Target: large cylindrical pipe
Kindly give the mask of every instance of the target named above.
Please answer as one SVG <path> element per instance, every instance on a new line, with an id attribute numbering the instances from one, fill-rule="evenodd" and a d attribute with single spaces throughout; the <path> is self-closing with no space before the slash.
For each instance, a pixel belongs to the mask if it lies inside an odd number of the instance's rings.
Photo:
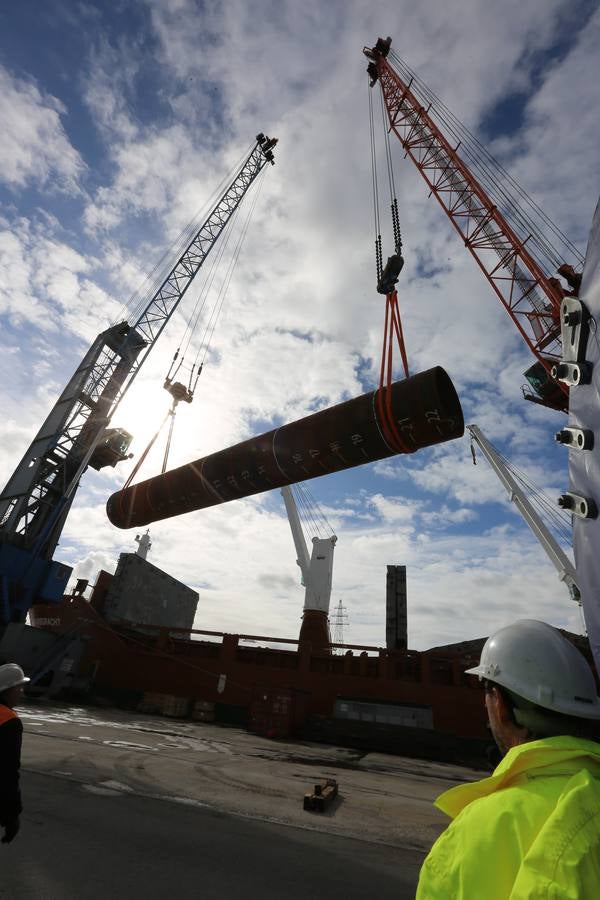
<path id="1" fill-rule="evenodd" d="M 156 521 L 273 489 L 447 441 L 464 435 L 464 423 L 460 402 L 450 378 L 440 366 L 393 384 L 381 394 L 375 391 L 321 411 L 127 488 L 112 495 L 107 502 L 107 513 L 111 523 L 120 528 L 141 527 Z"/>

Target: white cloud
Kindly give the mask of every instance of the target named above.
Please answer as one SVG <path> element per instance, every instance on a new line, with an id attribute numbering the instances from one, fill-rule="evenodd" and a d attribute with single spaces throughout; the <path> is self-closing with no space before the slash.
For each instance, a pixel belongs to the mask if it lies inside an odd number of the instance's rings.
<path id="1" fill-rule="evenodd" d="M 375 292 L 364 45 L 392 30 L 394 46 L 466 123 L 476 131 L 493 105 L 518 88 L 529 92 L 523 127 L 493 148 L 578 239 L 587 229 L 595 196 L 590 187 L 597 169 L 597 85 L 593 78 L 597 21 L 578 37 L 567 56 L 538 73 L 536 61 L 578 9 L 560 2 L 488 4 L 467 0 L 444 7 L 433 0 L 418 4 L 338 2 L 198 4 L 182 0 L 155 0 L 146 6 L 152 29 L 146 35 L 122 35 L 111 45 L 99 22 L 93 51 L 73 77 L 96 124 L 101 153 L 81 219 L 44 199 L 43 213 L 22 208 L 4 210 L 0 238 L 0 312 L 9 329 L 0 363 L 4 383 L 6 472 L 19 456 L 93 336 L 111 320 L 161 255 L 261 129 L 280 137 L 274 168 L 269 167 L 194 402 L 179 408 L 170 463 L 174 466 L 244 439 L 271 422 L 287 422 L 362 392 L 362 381 L 377 382 L 383 323 L 383 299 Z M 466 440 L 362 470 L 322 502 L 339 538 L 334 573 L 334 601 L 341 595 L 350 612 L 354 642 L 383 643 L 386 564 L 408 565 L 411 644 L 417 646 L 483 635 L 509 618 L 526 613 L 569 623 L 572 610 L 543 553 L 505 500 L 504 490 L 483 460 L 474 468 Z M 567 463 L 551 449 L 559 416 L 521 401 L 522 372 L 532 362 L 515 329 L 414 169 L 393 144 L 406 265 L 399 284 L 400 304 L 412 372 L 443 364 L 457 385 L 467 421 L 474 422 L 540 485 L 558 491 Z M 201 591 L 198 624 L 208 628 L 296 636 L 303 600 L 288 526 L 273 498 L 264 496 L 153 525 L 152 562 Z M 33 83 L 4 74 L 23 135 L 23 149 L 4 144 L 10 158 L 1 175 L 14 189 L 28 185 L 75 191 L 84 169 L 61 124 L 72 112 Z M 104 568 L 134 542 L 108 524 L 104 511 L 105 498 L 123 482 L 131 465 L 86 475 L 58 551 L 87 575 L 96 563 Z M 135 433 L 136 460 L 169 405 L 161 385 L 199 288 L 192 288 L 184 310 L 172 321 L 114 420 Z M 164 443 L 163 435 L 140 477 L 159 470 Z M 18 360 L 13 348 L 25 339 L 32 356 Z M 384 253 L 391 251 L 391 227 L 385 222 Z M 143 78 L 150 62 L 157 79 L 150 87 Z M 490 509 L 502 528 L 489 529 Z"/>
<path id="2" fill-rule="evenodd" d="M 17 78 L 0 65 L 0 181 L 16 189 L 32 184 L 72 194 L 78 193 L 85 166 L 80 155 L 70 142 L 61 120 L 68 111 L 56 97 L 42 93 L 33 80 Z"/>

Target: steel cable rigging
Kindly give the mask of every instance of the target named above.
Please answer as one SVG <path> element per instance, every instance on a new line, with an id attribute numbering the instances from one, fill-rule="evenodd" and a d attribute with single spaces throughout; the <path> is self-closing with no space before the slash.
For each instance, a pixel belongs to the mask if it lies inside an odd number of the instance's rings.
<path id="1" fill-rule="evenodd" d="M 179 401 L 191 403 L 201 373 L 226 299 L 233 273 L 237 264 L 260 193 L 264 171 L 257 176 L 258 186 L 238 234 L 236 228 L 241 217 L 240 211 L 243 201 L 236 209 L 224 229 L 225 233 L 212 260 L 207 276 L 191 311 L 179 346 L 175 353 L 163 385 L 173 398 L 172 404 L 128 477 L 123 489 L 130 486 L 162 431 L 166 422 L 170 420 L 169 430 L 161 470 L 162 474 L 166 471 L 171 445 L 176 412 Z M 187 387 L 174 379 L 185 365 L 185 356 L 191 347 L 217 275 L 222 268 L 225 255 L 233 238 L 234 248 L 223 275 L 192 364 L 189 373 Z M 190 236 L 196 232 L 197 224 L 203 214 L 199 213 L 181 233 L 176 242 L 176 249 L 186 245 Z M 161 273 L 154 281 L 160 283 Z"/>
<path id="2" fill-rule="evenodd" d="M 463 156 L 469 158 L 471 170 L 477 173 L 479 181 L 523 240 L 527 239 L 530 253 L 549 275 L 567 261 L 566 254 L 570 254 L 579 265 L 583 264 L 584 256 L 501 164 L 449 109 L 443 102 L 392 49 L 390 55 L 398 71 L 409 83 L 416 96 L 428 106 L 428 113 L 442 125 L 445 133 L 456 140 Z M 545 232 L 550 232 L 559 243 L 559 247 L 555 246 Z"/>
<path id="3" fill-rule="evenodd" d="M 399 432 L 391 412 L 391 387 L 394 377 L 394 348 L 399 349 L 405 377 L 410 374 L 399 310 L 397 292 L 395 287 L 404 264 L 402 253 L 402 243 L 389 134 L 385 124 L 385 108 L 382 100 L 381 111 L 390 202 L 390 206 L 394 244 L 394 252 L 383 267 L 383 259 L 377 164 L 377 154 L 372 93 L 368 87 L 370 146 L 374 218 L 375 224 L 375 243 L 377 292 L 386 296 L 383 340 L 380 367 L 379 389 L 376 396 L 376 404 L 388 444 L 401 452 L 411 452 L 411 448 L 402 437 Z"/>
<path id="4" fill-rule="evenodd" d="M 167 248 L 145 278 L 141 285 L 121 308 L 119 316 L 114 322 L 119 322 L 125 319 L 130 323 L 135 322 L 165 279 L 165 276 L 172 266 L 172 260 L 180 256 L 188 245 L 209 210 L 214 207 L 226 184 L 231 183 L 242 168 L 244 161 L 248 155 L 247 149 L 232 168 L 224 176 L 202 207 L 179 233 Z"/>
<path id="5" fill-rule="evenodd" d="M 321 538 L 324 530 L 329 538 L 334 535 L 333 529 L 325 514 L 312 493 L 304 482 L 298 482 L 292 486 L 292 490 L 298 511 L 299 517 L 308 535 L 312 538 Z"/>
<path id="6" fill-rule="evenodd" d="M 534 509 L 544 523 L 555 535 L 563 545 L 571 549 L 572 545 L 572 527 L 570 514 L 557 507 L 556 502 L 537 486 L 529 476 L 512 462 L 495 446 L 488 440 L 489 444 L 493 451 L 523 490 Z M 473 439 L 471 440 L 471 451 L 475 462 Z"/>

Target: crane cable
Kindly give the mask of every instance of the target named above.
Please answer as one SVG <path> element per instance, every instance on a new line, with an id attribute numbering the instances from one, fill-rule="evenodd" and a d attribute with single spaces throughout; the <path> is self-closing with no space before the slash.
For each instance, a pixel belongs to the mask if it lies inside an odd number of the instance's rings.
<path id="1" fill-rule="evenodd" d="M 583 264 L 584 258 L 577 248 L 475 136 L 468 130 L 443 102 L 395 52 L 391 51 L 390 55 L 398 72 L 407 83 L 421 102 L 429 106 L 428 112 L 440 122 L 446 135 L 455 139 L 465 155 L 470 161 L 472 168 L 477 171 L 482 185 L 523 240 L 530 238 L 530 252 L 542 269 L 547 272 L 558 267 L 566 261 L 565 254 L 552 244 L 544 231 L 551 232 L 567 252 L 572 254 L 579 265 Z M 529 207 L 530 214 L 526 213 L 524 207 Z M 538 250 L 534 251 L 532 245 L 536 245 Z"/>
<path id="2" fill-rule="evenodd" d="M 189 245 L 200 226 L 223 192 L 226 185 L 233 181 L 235 173 L 240 171 L 253 145 L 250 145 L 231 169 L 223 177 L 208 199 L 188 223 L 173 240 L 146 276 L 139 287 L 134 291 L 127 302 L 122 305 L 119 316 L 112 324 L 116 324 L 125 318 L 130 324 L 137 321 L 172 269 L 172 260 L 180 257 Z"/>
<path id="3" fill-rule="evenodd" d="M 367 82 L 369 110 L 370 144 L 371 160 L 372 194 L 374 213 L 375 237 L 376 273 L 378 284 L 380 281 L 383 269 L 382 258 L 381 235 L 378 189 L 377 162 L 377 157 L 375 143 L 375 133 L 373 107 L 372 92 L 369 82 Z"/>
<path id="4" fill-rule="evenodd" d="M 201 368 L 206 359 L 219 317 L 220 317 L 234 271 L 236 267 L 262 189 L 266 169 L 262 169 L 257 179 L 257 187 L 253 195 L 249 211 L 244 222 L 228 268 L 221 284 L 219 295 L 205 329 L 203 339 L 200 344 L 196 357 L 196 364 L 202 353 L 200 364 Z M 202 352 L 202 346 L 204 346 L 204 351 Z"/>
<path id="5" fill-rule="evenodd" d="M 192 373 L 197 366 L 198 374 L 202 369 L 228 292 L 229 286 L 261 192 L 265 171 L 263 168 L 257 178 L 257 188 L 254 193 L 250 207 L 236 240 L 235 246 L 218 290 L 217 297 L 213 305 L 191 369 Z M 221 263 L 229 245 L 230 240 L 234 234 L 240 212 L 241 204 L 234 212 L 228 225 L 223 240 L 219 245 L 203 287 L 195 302 L 179 346 L 174 356 L 173 363 L 181 356 L 177 369 L 173 373 L 173 364 L 167 377 L 174 378 L 182 365 L 196 331 Z"/>
<path id="6" fill-rule="evenodd" d="M 377 157 L 375 141 L 375 126 L 371 85 L 368 81 L 369 115 L 373 199 L 375 223 L 376 268 L 377 272 L 377 292 L 386 296 L 383 340 L 381 356 L 379 388 L 376 394 L 376 404 L 380 423 L 387 443 L 395 450 L 401 452 L 411 452 L 414 448 L 400 435 L 392 413 L 391 404 L 391 388 L 394 372 L 394 346 L 399 349 L 405 376 L 410 375 L 395 285 L 404 263 L 401 253 L 402 243 L 393 170 L 389 133 L 385 119 L 385 107 L 381 96 L 381 107 L 382 125 L 385 136 L 385 148 L 394 240 L 394 253 L 383 267 L 377 172 Z"/>
<path id="7" fill-rule="evenodd" d="M 320 537 L 323 529 L 327 531 L 330 537 L 335 536 L 334 530 L 314 496 L 305 483 L 299 482 L 292 486 L 292 490 L 300 518 L 303 522 L 304 526 L 311 537 Z"/>
<path id="8" fill-rule="evenodd" d="M 389 128 L 386 127 L 386 112 L 383 95 L 380 91 L 381 112 L 385 138 L 385 147 L 389 189 L 390 191 L 390 203 L 394 241 L 395 253 L 400 256 L 402 252 L 402 241 L 394 176 Z"/>
<path id="9" fill-rule="evenodd" d="M 257 178 L 258 186 L 234 248 L 233 253 L 222 281 L 192 367 L 190 371 L 186 400 L 191 401 L 208 352 L 213 335 L 227 295 L 232 276 L 239 258 L 258 199 L 263 181 L 264 169 Z M 184 332 L 185 347 L 180 360 L 181 345 L 176 351 L 165 381 L 165 387 L 170 386 L 182 366 L 215 278 L 217 270 L 225 253 L 238 218 L 241 203 L 234 212 L 226 229 L 225 240 L 221 242 L 202 290 L 198 296 Z M 166 471 L 172 440 L 176 411 L 180 399 L 173 394 L 173 402 L 127 479 L 123 489 L 129 487 L 143 464 L 169 417 L 170 425 L 160 474 Z M 196 216 L 193 222 L 182 231 L 177 244 L 186 246 L 195 230 Z M 197 364 L 203 347 L 204 351 L 201 362 Z M 194 369 L 196 373 L 196 380 L 193 384 Z"/>
<path id="10" fill-rule="evenodd" d="M 210 267 L 203 283 L 202 288 L 197 297 L 179 345 L 175 353 L 167 376 L 167 380 L 173 381 L 182 366 L 198 324 L 200 318 L 203 312 L 221 262 L 226 251 L 238 217 L 239 211 L 239 206 L 234 212 L 226 227 L 216 251 L 211 260 Z M 194 368 L 193 364 L 189 381 L 191 389 Z M 185 345 L 182 354 L 182 344 Z"/>
<path id="11" fill-rule="evenodd" d="M 560 542 L 571 547 L 572 543 L 572 529 L 569 514 L 557 508 L 553 500 L 536 485 L 525 473 L 516 466 L 488 440 L 494 452 L 506 468 L 519 484 L 527 495 L 529 501 L 536 510 L 540 517 L 554 532 L 560 538 Z M 474 464 L 476 464 L 475 445 L 474 437 L 471 437 L 471 452 Z"/>

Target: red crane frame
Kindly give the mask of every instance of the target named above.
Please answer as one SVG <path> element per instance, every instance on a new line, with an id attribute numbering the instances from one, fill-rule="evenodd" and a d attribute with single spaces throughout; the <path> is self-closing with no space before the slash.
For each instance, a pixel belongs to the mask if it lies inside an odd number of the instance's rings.
<path id="1" fill-rule="evenodd" d="M 404 81 L 386 59 L 391 41 L 380 38 L 374 48 L 364 48 L 363 52 L 372 61 L 368 68 L 372 85 L 379 80 L 391 131 L 398 137 L 407 156 L 412 160 L 445 212 L 531 350 L 551 378 L 551 369 L 561 358 L 560 327 L 560 304 L 565 293 L 558 280 L 547 276 L 503 216 L 443 134 L 424 107 L 411 90 L 411 84 Z M 568 406 L 568 386 L 553 380 L 557 390 L 553 398 L 544 404 L 567 411 Z"/>

